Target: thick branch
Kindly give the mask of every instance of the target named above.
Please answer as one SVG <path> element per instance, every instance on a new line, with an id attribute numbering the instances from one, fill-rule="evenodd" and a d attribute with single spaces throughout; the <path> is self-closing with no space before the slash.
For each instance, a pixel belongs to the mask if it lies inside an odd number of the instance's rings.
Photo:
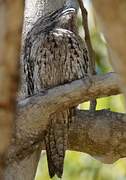
<path id="1" fill-rule="evenodd" d="M 85 152 L 95 157 L 100 157 L 101 160 L 106 163 L 111 163 L 121 158 L 126 156 L 125 146 L 126 136 L 126 120 L 125 122 L 126 115 L 124 114 L 111 112 L 106 110 L 97 111 L 95 112 L 87 111 L 83 111 L 77 110 L 75 118 L 75 120 L 71 123 L 69 131 L 69 142 L 68 149 L 78 151 Z M 11 159 L 13 156 L 13 160 L 18 161 L 23 158 L 29 155 L 37 148 L 38 143 L 39 145 L 43 138 L 45 127 L 43 126 L 39 122 L 36 132 L 39 135 L 35 137 L 37 138 L 31 141 L 31 138 L 24 137 L 27 142 L 27 148 L 23 146 L 24 147 L 15 146 L 11 155 Z M 42 145 L 41 143 L 42 149 L 44 149 L 45 148 L 43 143 Z M 26 132 L 27 130 L 24 125 L 24 131 Z M 28 125 L 32 126 L 32 122 Z M 37 124 L 37 120 L 36 118 L 36 122 Z M 45 120 L 48 121 L 48 119 Z M 40 131 L 41 128 L 41 133 Z"/>
<path id="2" fill-rule="evenodd" d="M 93 76 L 92 81 L 88 78 L 84 80 L 79 80 L 72 82 L 72 83 L 60 86 L 50 89 L 46 92 L 40 93 L 39 95 L 35 95 L 32 97 L 28 98 L 20 103 L 19 104 L 19 109 L 17 113 L 16 128 L 17 133 L 16 134 L 16 141 L 12 146 L 12 148 L 9 153 L 9 159 L 10 161 L 16 158 L 17 155 L 17 159 L 19 159 L 24 157 L 29 153 L 27 152 L 31 153 L 35 148 L 39 148 L 37 144 L 43 140 L 44 133 L 48 123 L 49 115 L 55 112 L 68 107 L 71 107 L 80 103 L 81 102 L 89 100 L 93 97 L 100 97 L 112 95 L 120 93 L 117 82 L 117 77 L 115 73 L 110 73 L 102 76 Z M 71 143 L 71 149 L 75 149 L 76 151 L 76 148 Z M 77 121 L 75 127 L 76 128 L 77 123 L 82 124 Z M 83 134 L 85 133 L 82 133 L 82 138 L 84 138 Z M 83 127 L 81 131 L 84 131 Z M 93 118 L 95 117 L 94 115 Z M 92 153 L 94 152 L 93 150 Z"/>
<path id="3" fill-rule="evenodd" d="M 85 152 L 93 156 L 93 157 L 100 158 L 102 162 L 108 163 L 112 163 L 119 159 L 120 158 L 122 158 L 126 156 L 126 150 L 125 152 L 126 146 L 125 142 L 126 140 L 126 123 L 125 118 L 126 120 L 126 116 L 125 114 L 117 113 L 106 110 L 100 110 L 102 111 L 97 111 L 93 112 L 89 111 L 77 111 L 76 118 L 75 122 L 71 124 L 70 128 L 69 137 L 69 149 L 78 151 Z"/>
<path id="4" fill-rule="evenodd" d="M 30 133 L 26 135 L 31 137 L 31 131 L 32 129 L 32 134 L 34 134 L 34 132 L 38 126 L 38 124 L 41 124 L 46 130 L 47 123 L 46 119 L 53 113 L 57 111 L 62 110 L 66 108 L 75 106 L 82 102 L 90 100 L 93 98 L 103 97 L 106 96 L 115 95 L 120 93 L 120 90 L 118 86 L 117 75 L 114 73 L 109 73 L 105 75 L 95 76 L 93 76 L 90 80 L 90 78 L 78 80 L 71 82 L 71 83 L 52 88 L 42 93 L 33 96 L 24 100 L 19 103 L 19 109 L 17 119 L 17 126 L 16 124 L 17 132 L 17 136 L 19 139 L 24 136 L 24 127 L 22 132 L 22 129 L 23 123 L 28 133 L 30 130 Z M 32 128 L 30 125 L 32 121 Z M 37 122 L 36 124 L 36 120 L 37 118 Z"/>

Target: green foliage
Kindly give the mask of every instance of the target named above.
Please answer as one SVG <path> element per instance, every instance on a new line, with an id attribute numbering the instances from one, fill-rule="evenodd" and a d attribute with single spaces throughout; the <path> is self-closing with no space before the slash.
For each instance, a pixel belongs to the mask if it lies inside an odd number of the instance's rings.
<path id="1" fill-rule="evenodd" d="M 62 180 L 126 180 L 126 161 L 125 159 L 117 161 L 115 164 L 111 165 L 107 165 L 103 164 L 89 156 L 89 155 L 82 153 L 70 151 L 69 150 L 66 154 L 64 170 L 64 172 Z M 48 173 L 47 165 L 46 156 L 44 153 L 41 157 L 36 177 L 36 180 L 50 180 Z M 57 176 L 52 179 L 54 180 L 58 180 Z"/>

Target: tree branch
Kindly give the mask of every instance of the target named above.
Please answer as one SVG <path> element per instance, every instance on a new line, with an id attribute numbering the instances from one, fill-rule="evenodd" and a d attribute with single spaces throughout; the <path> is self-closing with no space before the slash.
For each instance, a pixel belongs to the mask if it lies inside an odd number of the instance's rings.
<path id="1" fill-rule="evenodd" d="M 97 98 L 106 96 L 115 95 L 120 93 L 120 90 L 118 86 L 118 76 L 114 73 L 109 73 L 107 74 L 98 76 L 94 76 L 90 79 L 91 78 L 77 80 L 67 84 L 56 87 L 53 88 L 41 93 L 28 98 L 20 102 L 18 106 L 17 119 L 17 125 L 16 123 L 17 132 L 17 136 L 19 139 L 24 136 L 24 128 L 22 132 L 22 127 L 23 123 L 25 123 L 25 127 L 27 130 L 27 132 L 30 131 L 30 134 L 27 134 L 27 137 L 32 135 L 31 134 L 31 127 L 32 129 L 32 134 L 36 129 L 39 123 L 46 128 L 46 127 L 48 123 L 46 122 L 45 124 L 45 119 L 47 119 L 50 115 L 58 110 L 58 112 L 61 108 L 62 110 L 67 108 L 70 107 L 76 106 L 81 103 L 85 101 L 91 100 L 93 98 Z M 36 119 L 40 120 L 36 124 Z M 33 127 L 30 126 L 31 122 L 32 120 L 32 126 Z M 33 116 L 29 116 L 30 113 Z M 18 133 L 19 131 L 20 133 L 19 135 Z"/>
<path id="2" fill-rule="evenodd" d="M 107 110 L 95 111 L 96 112 L 87 111 L 83 111 L 77 110 L 76 113 L 75 120 L 71 123 L 69 131 L 68 140 L 69 138 L 68 149 L 71 150 L 85 152 L 93 156 L 93 157 L 100 158 L 102 162 L 108 163 L 112 163 L 120 158 L 125 157 L 126 155 L 125 147 L 126 135 L 126 120 L 125 122 L 126 115 L 124 114 L 119 113 L 111 112 Z M 45 149 L 44 144 L 42 144 L 42 142 L 44 134 L 45 127 L 43 126 L 38 122 L 39 123 L 37 128 L 35 132 L 39 134 L 35 138 L 31 140 L 31 137 L 24 137 L 27 144 L 28 145 L 24 147 L 24 143 L 19 149 L 19 144 L 17 144 L 14 148 L 13 146 L 13 150 L 10 155 L 10 163 L 18 161 L 22 159 L 26 158 L 26 154 L 28 156 L 40 146 L 37 144 L 41 144 L 41 149 Z M 25 133 L 27 131 L 24 125 L 24 129 Z M 32 125 L 32 121 L 30 125 L 31 127 Z"/>
<path id="3" fill-rule="evenodd" d="M 102 110 L 93 112 L 89 111 L 77 111 L 76 118 L 75 122 L 71 124 L 70 128 L 69 137 L 69 149 L 72 150 L 78 151 L 85 152 L 93 156 L 94 157 L 101 159 L 102 162 L 107 163 L 112 163 L 119 159 L 120 158 L 122 158 L 126 156 L 126 150 L 125 152 L 126 146 L 125 142 L 126 140 L 126 123 L 125 118 L 126 120 L 126 114 L 112 112 L 107 110 Z"/>
<path id="4" fill-rule="evenodd" d="M 17 160 L 21 159 L 25 157 L 39 147 L 40 142 L 42 142 L 44 135 L 46 129 L 49 122 L 49 118 L 50 114 L 63 109 L 77 105 L 81 102 L 89 100 L 93 97 L 100 97 L 112 95 L 120 93 L 118 86 L 117 79 L 117 75 L 114 73 L 109 73 L 102 76 L 93 76 L 91 81 L 90 78 L 74 81 L 68 84 L 52 88 L 45 92 L 38 94 L 40 95 L 35 95 L 24 100 L 19 103 L 18 108 L 16 124 L 16 141 L 14 141 L 10 149 L 8 157 L 10 162 L 16 159 Z M 84 140 L 87 135 L 84 132 L 84 126 L 87 124 L 85 120 L 84 122 L 78 120 L 69 128 L 74 127 L 72 133 L 74 132 L 77 126 L 82 130 L 80 132 L 79 128 L 77 132 L 79 137 L 79 133 L 81 133 Z M 84 153 L 86 149 L 80 150 L 80 145 L 73 143 L 71 134 L 69 139 L 70 145 L 70 149 L 84 151 Z M 84 117 L 89 117 L 89 119 L 92 117 L 97 119 L 93 122 L 96 123 L 100 119 L 106 119 L 102 114 L 102 117 L 97 116 L 98 111 L 93 115 L 90 111 L 89 115 L 84 115 Z M 93 154 L 96 151 L 92 150 L 95 143 L 91 147 L 92 152 L 88 151 Z M 101 136 L 99 133 L 99 140 L 101 143 Z M 96 152 L 97 155 L 102 153 Z M 99 151 L 103 151 L 102 147 Z M 115 115 L 116 120 L 118 116 Z M 85 144 L 87 141 L 85 139 Z M 90 125 L 87 127 L 90 127 L 91 123 Z M 87 146 L 88 148 L 91 146 Z M 120 116 L 123 117 L 124 115 Z M 78 119 L 78 117 L 75 118 Z"/>
<path id="5" fill-rule="evenodd" d="M 88 25 L 88 13 L 83 4 L 83 0 L 78 0 L 80 7 L 82 15 L 82 21 L 83 27 L 85 34 L 85 40 L 88 48 L 90 61 L 89 60 L 90 64 L 90 70 L 92 75 L 96 75 L 95 62 L 95 55 L 92 45 L 91 41 L 90 36 Z M 96 110 L 96 107 L 97 103 L 96 99 L 93 99 L 90 103 L 90 110 L 94 110 L 92 111 Z"/>
<path id="6" fill-rule="evenodd" d="M 83 0 L 78 0 L 82 15 L 82 18 L 83 28 L 85 32 L 85 41 L 86 41 L 89 53 L 90 60 L 91 62 L 89 63 L 91 63 L 90 65 L 91 67 L 90 66 L 91 72 L 94 76 L 96 74 L 95 67 L 95 56 L 94 51 L 92 46 L 89 32 L 88 23 L 88 13 L 83 4 Z"/>

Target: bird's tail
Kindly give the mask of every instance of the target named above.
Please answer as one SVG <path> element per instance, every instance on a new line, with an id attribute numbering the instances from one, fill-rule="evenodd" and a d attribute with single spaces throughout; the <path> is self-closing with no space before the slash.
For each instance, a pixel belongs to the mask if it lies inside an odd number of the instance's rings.
<path id="1" fill-rule="evenodd" d="M 53 120 L 52 119 L 48 127 L 47 133 L 45 137 L 45 142 L 47 157 L 48 164 L 49 174 L 51 178 L 56 175 L 60 178 L 62 177 L 63 171 L 64 162 L 65 152 L 67 148 L 67 124 L 64 123 L 60 121 L 59 123 L 58 123 Z"/>

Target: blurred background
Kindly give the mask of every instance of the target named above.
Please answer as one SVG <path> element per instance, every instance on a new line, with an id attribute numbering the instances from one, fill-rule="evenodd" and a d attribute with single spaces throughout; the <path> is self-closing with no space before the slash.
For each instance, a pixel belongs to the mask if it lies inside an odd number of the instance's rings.
<path id="1" fill-rule="evenodd" d="M 71 151 L 67 151 L 65 159 L 64 172 L 62 180 L 126 180 L 126 159 L 121 159 L 111 165 L 104 164 L 93 158 L 87 154 L 78 152 Z M 111 60 L 108 54 L 107 49 L 107 44 L 103 35 L 100 31 L 99 27 L 97 25 L 91 3 L 91 1 L 87 0 L 85 2 L 85 6 L 88 11 L 89 21 L 89 25 L 92 43 L 96 56 L 96 70 L 98 74 L 103 74 L 108 72 L 113 71 L 113 70 L 110 64 Z M 122 95 L 116 95 L 118 96 L 114 96 L 98 99 L 97 102 L 97 109 L 109 109 L 113 111 L 120 112 L 125 112 L 124 103 L 124 99 Z M 49 180 L 47 164 L 46 156 L 46 152 L 44 150 L 41 155 L 41 158 L 39 163 L 37 172 L 35 180 Z M 84 38 L 84 34 L 83 30 L 81 16 L 79 11 L 78 16 L 78 22 L 79 32 L 81 37 Z M 89 102 L 87 102 L 80 105 L 79 104 L 79 108 L 84 109 L 88 109 L 89 107 Z M 59 178 L 55 177 L 54 176 L 53 180 L 57 180 Z"/>

